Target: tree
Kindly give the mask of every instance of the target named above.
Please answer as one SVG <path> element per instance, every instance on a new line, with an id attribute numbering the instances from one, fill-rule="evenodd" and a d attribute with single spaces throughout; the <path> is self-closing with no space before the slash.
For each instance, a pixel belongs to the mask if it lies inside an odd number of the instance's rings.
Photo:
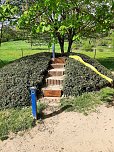
<path id="1" fill-rule="evenodd" d="M 15 0 L 8 0 L 11 5 L 16 6 L 20 9 L 19 10 L 18 14 L 20 15 L 26 10 L 28 10 L 31 5 L 33 5 L 36 0 L 17 0 L 19 1 Z"/>
<path id="2" fill-rule="evenodd" d="M 0 5 L 0 23 L 1 27 L 0 28 L 0 45 L 1 47 L 2 40 L 3 28 L 4 24 L 7 24 L 14 19 L 14 16 L 17 10 L 17 8 L 10 4 L 8 3 L 10 2 L 4 2 L 4 3 Z"/>
<path id="3" fill-rule="evenodd" d="M 46 32 L 50 33 L 52 42 L 57 40 L 58 39 L 59 45 L 60 43 L 61 53 L 64 53 L 64 43 L 66 38 L 68 41 L 68 48 L 67 52 L 70 52 L 73 41 L 80 38 L 81 37 L 90 37 L 105 33 L 110 29 L 112 22 L 114 12 L 113 10 L 114 8 L 114 4 L 112 0 L 99 0 L 93 0 L 95 1 L 89 0 L 81 0 L 83 1 L 77 0 L 48 0 L 37 0 L 28 10 L 24 12 L 19 21 L 19 27 L 23 27 L 29 29 L 30 33 L 41 32 Z"/>

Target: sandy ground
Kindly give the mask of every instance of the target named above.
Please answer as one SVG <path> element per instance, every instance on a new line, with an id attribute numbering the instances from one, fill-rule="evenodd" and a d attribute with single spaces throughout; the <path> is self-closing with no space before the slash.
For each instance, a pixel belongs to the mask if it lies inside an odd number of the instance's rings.
<path id="1" fill-rule="evenodd" d="M 96 113 L 91 113 L 90 115 L 86 116 L 85 115 L 74 112 L 62 112 L 61 114 L 45 119 L 42 123 L 37 125 L 36 127 L 29 131 L 25 133 L 24 134 L 23 136 L 17 135 L 14 137 L 2 142 L 0 140 L 0 152 L 114 152 L 114 107 L 107 108 L 104 106 L 100 106 L 102 107 L 99 107 Z"/>

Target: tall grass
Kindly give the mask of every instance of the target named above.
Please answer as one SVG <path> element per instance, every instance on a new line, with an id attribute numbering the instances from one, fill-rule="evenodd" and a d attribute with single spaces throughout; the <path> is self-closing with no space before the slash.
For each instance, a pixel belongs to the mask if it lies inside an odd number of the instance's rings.
<path id="1" fill-rule="evenodd" d="M 33 119 L 31 113 L 31 108 L 18 109 L 18 108 L 16 109 L 9 109 L 0 111 L 0 139 L 2 140 L 7 139 L 10 132 L 14 132 L 15 133 L 22 130 L 25 130 L 32 127 L 33 125 Z"/>
<path id="2" fill-rule="evenodd" d="M 61 101 L 61 106 L 62 108 L 66 107 L 70 107 L 66 110 L 71 111 L 77 111 L 86 115 L 93 111 L 95 111 L 97 106 L 104 103 L 111 103 L 113 101 L 114 95 L 114 89 L 112 88 L 106 87 L 108 88 L 104 88 L 99 91 L 87 93 L 84 93 L 80 96 L 69 98 L 63 98 Z"/>

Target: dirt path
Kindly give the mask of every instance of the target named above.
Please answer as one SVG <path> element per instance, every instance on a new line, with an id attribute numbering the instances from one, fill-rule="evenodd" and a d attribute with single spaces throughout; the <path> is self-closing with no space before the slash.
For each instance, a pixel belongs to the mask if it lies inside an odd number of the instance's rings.
<path id="1" fill-rule="evenodd" d="M 6 140 L 7 141 L 1 142 L 0 143 L 0 152 L 114 152 L 114 107 L 108 108 L 104 107 L 106 106 L 102 106 L 98 108 L 98 112 L 97 113 L 93 113 L 88 116 L 85 116 L 81 114 L 73 112 L 62 113 L 53 117 L 46 119 L 43 124 L 38 125 L 30 131 L 26 132 L 23 137 L 18 135 L 15 138 Z"/>

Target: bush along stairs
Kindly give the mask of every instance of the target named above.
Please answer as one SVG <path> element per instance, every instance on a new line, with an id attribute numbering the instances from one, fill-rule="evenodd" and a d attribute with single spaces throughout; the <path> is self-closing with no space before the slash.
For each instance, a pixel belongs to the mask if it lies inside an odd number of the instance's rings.
<path id="1" fill-rule="evenodd" d="M 40 101 L 46 104 L 47 106 L 45 107 L 47 107 L 44 112 L 47 114 L 52 113 L 58 109 L 59 103 L 63 93 L 63 84 L 65 68 L 65 58 L 63 57 L 57 57 L 59 58 L 51 59 L 50 65 L 49 67 L 47 76 L 45 80 L 45 85 L 46 83 L 45 87 L 42 88 L 43 96 L 42 100 Z"/>

